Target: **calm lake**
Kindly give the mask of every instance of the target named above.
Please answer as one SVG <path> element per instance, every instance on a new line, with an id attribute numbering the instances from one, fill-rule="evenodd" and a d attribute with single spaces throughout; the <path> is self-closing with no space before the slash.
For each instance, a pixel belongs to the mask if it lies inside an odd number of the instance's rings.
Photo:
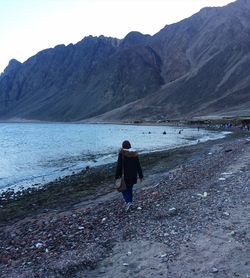
<path id="1" fill-rule="evenodd" d="M 79 171 L 88 166 L 94 166 L 116 161 L 118 152 L 123 140 L 129 140 L 134 148 L 141 153 L 173 148 L 197 143 L 199 141 L 214 140 L 225 136 L 225 133 L 209 131 L 195 128 L 189 128 L 161 126 L 148 126 L 101 124 L 64 124 L 58 123 L 54 124 L 36 123 L 0 123 L 0 191 L 9 188 L 17 189 L 21 186 L 26 187 L 35 184 L 43 184 L 56 178 L 70 174 L 74 171 Z"/>

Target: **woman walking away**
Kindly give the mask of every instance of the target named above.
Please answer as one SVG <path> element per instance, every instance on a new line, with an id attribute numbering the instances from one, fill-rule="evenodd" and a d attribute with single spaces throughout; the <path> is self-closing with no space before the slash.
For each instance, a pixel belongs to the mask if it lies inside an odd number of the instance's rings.
<path id="1" fill-rule="evenodd" d="M 118 158 L 116 172 L 115 179 L 117 179 L 121 178 L 123 173 L 126 186 L 126 190 L 122 192 L 123 197 L 126 204 L 126 206 L 125 210 L 128 211 L 130 208 L 132 204 L 133 198 L 133 185 L 137 183 L 137 176 L 139 176 L 141 183 L 143 179 L 143 175 L 137 152 L 131 148 L 131 146 L 130 142 L 126 140 L 122 144 L 122 148 L 119 153 Z"/>

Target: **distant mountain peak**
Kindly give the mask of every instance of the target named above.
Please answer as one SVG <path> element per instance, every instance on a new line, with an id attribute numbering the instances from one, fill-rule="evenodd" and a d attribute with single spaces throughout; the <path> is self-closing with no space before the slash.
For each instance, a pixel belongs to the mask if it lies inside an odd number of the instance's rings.
<path id="1" fill-rule="evenodd" d="M 137 31 L 132 31 L 126 35 L 122 41 L 122 46 L 129 46 L 143 44 L 148 41 L 148 40 L 151 36 L 147 34 L 148 35 L 145 35 Z"/>
<path id="2" fill-rule="evenodd" d="M 5 68 L 3 73 L 5 74 L 9 74 L 14 71 L 21 66 L 22 63 L 15 59 L 11 59 L 9 62 L 8 66 Z"/>
<path id="3" fill-rule="evenodd" d="M 98 36 L 94 36 L 90 35 L 85 37 L 75 45 L 84 44 L 92 44 L 100 42 L 106 43 L 112 45 L 114 47 L 118 47 L 120 44 L 122 40 L 115 38 L 111 37 L 107 37 L 103 35 Z"/>

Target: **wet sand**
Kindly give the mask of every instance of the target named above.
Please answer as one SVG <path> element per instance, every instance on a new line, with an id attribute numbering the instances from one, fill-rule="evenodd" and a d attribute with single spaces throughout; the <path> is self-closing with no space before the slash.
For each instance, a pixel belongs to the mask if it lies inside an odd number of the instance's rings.
<path id="1" fill-rule="evenodd" d="M 244 277 L 250 277 L 250 236 L 249 232 L 250 196 L 250 145 L 245 134 L 228 136 L 228 138 L 204 143 L 175 150 L 147 155 L 141 157 L 146 182 L 135 186 L 134 206 L 130 212 L 125 213 L 123 201 L 119 193 L 114 192 L 113 185 L 114 165 L 110 165 L 71 176 L 48 185 L 45 189 L 28 193 L 25 197 L 15 197 L 19 200 L 2 201 L 0 229 L 0 272 L 3 277 L 171 277 Z"/>

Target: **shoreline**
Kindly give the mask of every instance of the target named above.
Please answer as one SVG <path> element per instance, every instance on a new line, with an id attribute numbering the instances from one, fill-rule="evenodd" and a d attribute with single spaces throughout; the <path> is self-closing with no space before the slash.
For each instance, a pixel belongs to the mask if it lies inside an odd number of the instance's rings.
<path id="1" fill-rule="evenodd" d="M 112 192 L 114 191 L 114 177 L 116 162 L 113 162 L 102 165 L 96 166 L 58 178 L 47 183 L 38 186 L 37 184 L 32 185 L 23 190 L 19 190 L 7 189 L 0 194 L 0 207 L 3 212 L 0 216 L 0 227 L 2 222 L 10 221 L 43 211 L 68 208 L 78 202 L 87 201 Z M 168 166 L 164 168 L 164 171 L 169 171 L 174 167 L 187 159 L 191 159 L 200 151 L 204 148 L 206 149 L 214 143 L 226 140 L 230 140 L 231 137 L 244 136 L 240 133 L 234 132 L 222 138 L 184 146 L 171 149 L 152 151 L 152 152 L 140 154 L 140 161 L 146 175 L 149 176 L 162 175 L 162 164 L 166 163 Z M 67 192 L 69 196 L 65 196 Z"/>
<path id="2" fill-rule="evenodd" d="M 47 184 L 56 180 L 61 179 L 66 176 L 71 175 L 80 171 L 80 170 L 85 168 L 84 163 L 86 166 L 95 167 L 99 165 L 103 165 L 109 163 L 108 161 L 102 162 L 102 157 L 97 158 L 93 157 L 94 162 L 89 163 L 82 158 L 82 161 L 78 164 L 71 166 L 67 169 L 68 166 L 66 165 L 63 173 L 60 168 L 57 168 L 55 172 L 52 173 L 49 168 L 44 170 L 44 172 L 40 172 L 39 176 L 32 176 L 28 177 L 26 176 L 22 176 L 17 180 L 9 180 L 10 184 L 5 186 L 0 189 L 0 196 L 7 191 L 14 191 L 14 192 L 26 190 L 28 188 L 38 187 L 40 188 Z M 201 142 L 205 140 L 216 140 L 219 138 L 212 138 L 214 137 L 228 136 L 224 133 L 228 132 L 229 134 L 231 131 L 223 129 L 213 128 L 209 127 L 211 128 L 207 128 L 207 132 L 215 131 L 219 133 L 216 135 L 211 134 L 210 138 L 204 138 L 206 137 L 200 139 Z M 157 124 L 152 125 L 146 124 L 147 125 L 142 124 L 141 126 L 164 127 L 166 126 L 172 128 L 176 128 L 178 133 L 178 129 L 182 129 L 184 128 L 191 129 L 195 130 L 196 127 L 188 126 L 184 125 L 180 126 L 177 126 Z M 143 151 L 139 153 L 149 153 L 161 151 L 166 151 L 177 147 L 174 146 L 170 147 L 158 147 L 157 149 L 149 151 Z M 189 137 L 182 140 L 186 140 L 186 145 L 189 145 L 188 141 L 193 141 L 192 144 L 195 144 L 196 139 Z M 202 132 L 206 131 L 205 127 L 201 127 Z M 138 124 L 132 124 L 132 125 L 138 126 Z M 199 132 L 195 135 L 199 136 Z M 179 145 L 178 148 L 183 146 Z M 112 160 L 114 159 L 110 159 L 110 163 Z"/>
<path id="3" fill-rule="evenodd" d="M 31 211 L 18 217 L 13 217 L 11 221 L 1 221 L 0 240 L 1 249 L 0 258 L 0 271 L 6 278 L 21 275 L 29 277 L 35 274 L 41 277 L 155 277 L 167 275 L 171 277 L 191 277 L 195 273 L 197 277 L 211 277 L 217 272 L 220 278 L 233 277 L 235 272 L 238 277 L 246 277 L 250 267 L 246 260 L 249 249 L 250 236 L 249 232 L 250 188 L 249 180 L 250 174 L 250 143 L 246 139 L 249 134 L 233 134 L 226 138 L 187 147 L 171 153 L 160 153 L 142 158 L 142 163 L 149 166 L 145 171 L 145 184 L 135 186 L 135 205 L 130 213 L 124 215 L 122 198 L 117 192 L 107 192 L 109 182 L 100 184 L 103 192 L 96 186 L 99 196 L 75 199 L 72 203 L 65 199 L 51 207 Z M 70 194 L 70 187 L 60 188 L 66 195 Z"/>

